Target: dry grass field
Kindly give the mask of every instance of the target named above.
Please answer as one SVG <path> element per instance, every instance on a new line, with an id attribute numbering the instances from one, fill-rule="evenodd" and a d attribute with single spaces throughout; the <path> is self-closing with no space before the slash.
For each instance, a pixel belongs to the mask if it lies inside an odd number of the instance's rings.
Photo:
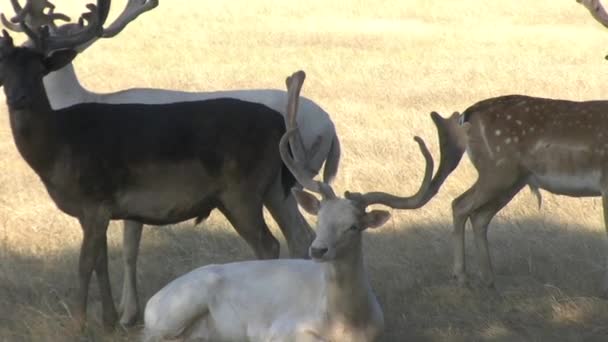
<path id="1" fill-rule="evenodd" d="M 436 134 L 428 113 L 434 109 L 446 115 L 484 98 L 513 93 L 578 100 L 608 98 L 608 30 L 596 23 L 585 9 L 573 0 L 451 1 L 426 0 L 252 1 L 161 0 L 160 7 L 140 17 L 115 39 L 99 41 L 75 60 L 78 73 L 86 87 L 101 92 L 137 87 L 156 87 L 198 91 L 240 88 L 283 88 L 286 75 L 303 68 L 308 74 L 303 93 L 331 112 L 343 144 L 343 158 L 335 188 L 341 192 L 381 190 L 403 194 L 414 192 L 422 175 L 423 162 L 412 136 L 422 135 L 438 160 Z M 466 157 L 431 203 L 416 211 L 394 211 L 390 224 L 366 235 L 365 254 L 373 286 L 384 309 L 387 325 L 383 341 L 608 341 L 608 302 L 597 297 L 607 254 L 600 199 L 576 199 L 545 194 L 543 208 L 538 210 L 534 196 L 525 188 L 492 222 L 489 236 L 497 279 L 497 292 L 481 289 L 473 282 L 472 288 L 460 288 L 451 282 L 451 200 L 472 185 L 476 174 Z M 57 210 L 38 179 L 17 154 L 9 127 L 7 110 L 1 94 L 0 118 L 0 341 L 59 341 L 82 340 L 68 324 L 77 284 L 76 269 L 81 232 L 76 220 Z M 220 214 L 215 214 L 198 227 L 189 222 L 174 226 L 145 229 L 140 256 L 138 279 L 143 301 L 175 277 L 201 265 L 253 258 L 251 252 Z M 99 325 L 101 308 L 97 287 L 93 281 L 86 341 L 124 341 L 137 339 L 140 326 L 107 334 Z M 119 298 L 122 281 L 121 227 L 115 222 L 109 230 L 111 275 L 115 300 Z M 84 0 L 55 1 L 60 10 L 75 16 L 84 9 Z M 467 236 L 468 272 L 476 280 L 475 253 L 470 231 Z M 10 8 L 9 0 L 0 0 L 2 11 Z M 125 1 L 114 1 L 113 16 Z"/>

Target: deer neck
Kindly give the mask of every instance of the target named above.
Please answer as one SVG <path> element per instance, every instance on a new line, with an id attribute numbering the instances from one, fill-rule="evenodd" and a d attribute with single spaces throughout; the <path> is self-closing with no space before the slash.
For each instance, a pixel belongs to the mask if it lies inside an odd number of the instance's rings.
<path id="1" fill-rule="evenodd" d="M 347 254 L 335 260 L 326 263 L 325 268 L 325 273 L 327 300 L 327 308 L 329 316 L 342 319 L 350 324 L 357 326 L 362 326 L 369 323 L 373 308 L 376 300 L 368 280 L 363 260 L 362 251 L 362 245 L 361 236 L 356 242 L 356 246 L 352 246 Z"/>
<path id="2" fill-rule="evenodd" d="M 45 76 L 43 80 L 45 90 L 52 108 L 57 109 L 64 108 L 78 103 L 93 102 L 93 95 L 81 85 L 77 77 L 74 66 L 71 63 L 66 66 Z"/>
<path id="3" fill-rule="evenodd" d="M 42 177 L 43 173 L 50 167 L 55 155 L 57 143 L 57 136 L 53 130 L 54 124 L 55 114 L 52 110 L 41 80 L 31 84 L 28 90 L 28 98 L 18 103 L 14 103 L 7 99 L 9 111 L 10 123 L 15 143 L 20 153 L 26 162 Z M 5 91 L 8 92 L 7 85 L 5 85 Z"/>

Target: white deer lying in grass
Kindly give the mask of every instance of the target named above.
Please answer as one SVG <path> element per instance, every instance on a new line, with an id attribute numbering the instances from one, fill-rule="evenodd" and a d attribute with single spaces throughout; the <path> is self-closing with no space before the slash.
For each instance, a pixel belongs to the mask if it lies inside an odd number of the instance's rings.
<path id="1" fill-rule="evenodd" d="M 300 161 L 291 160 L 287 144 L 298 132 L 294 127 L 298 96 L 305 76 L 301 71 L 287 79 L 288 91 L 288 131 L 281 140 L 280 149 L 283 160 L 305 189 L 323 194 L 321 201 L 309 193 L 294 189 L 295 196 L 301 207 L 311 214 L 318 216 L 317 235 L 309 250 L 312 260 L 259 260 L 201 267 L 172 281 L 149 300 L 144 313 L 145 327 L 144 335 L 147 341 L 169 340 L 242 341 L 375 341 L 382 332 L 384 323 L 382 311 L 369 283 L 362 256 L 362 233 L 364 229 L 380 227 L 389 219 L 390 213 L 380 210 L 365 211 L 365 206 L 356 201 L 338 198 L 328 184 L 312 180 L 300 167 Z M 434 163 L 422 140 L 417 139 L 428 164 L 421 190 L 427 191 Z"/>

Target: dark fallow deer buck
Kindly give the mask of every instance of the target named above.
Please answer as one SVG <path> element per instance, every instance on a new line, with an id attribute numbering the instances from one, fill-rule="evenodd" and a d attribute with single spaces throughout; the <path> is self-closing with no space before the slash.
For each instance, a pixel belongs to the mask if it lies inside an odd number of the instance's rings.
<path id="1" fill-rule="evenodd" d="M 447 177 L 458 165 L 465 150 L 479 175 L 473 186 L 452 201 L 453 217 L 453 275 L 461 286 L 467 282 L 465 267 L 465 223 L 470 220 L 473 230 L 482 281 L 489 287 L 494 287 L 494 277 L 487 237 L 488 226 L 493 217 L 525 186 L 529 186 L 541 205 L 540 188 L 555 194 L 576 197 L 602 196 L 604 223 L 608 232 L 608 101 L 589 101 L 579 102 L 515 95 L 487 99 L 470 106 L 461 114 L 455 113 L 447 119 L 434 112 L 430 115 L 438 130 L 441 152 L 441 164 L 426 193 L 414 200 L 377 192 L 365 194 L 349 194 L 349 198 L 357 198 L 367 204 L 382 204 L 397 208 L 424 205 L 435 195 Z M 596 19 L 608 28 L 608 15 L 598 1 L 581 0 Z M 608 270 L 602 284 L 602 296 L 608 297 Z M 606 264 L 608 269 L 608 248 Z"/>
<path id="2" fill-rule="evenodd" d="M 104 323 L 109 326 L 115 323 L 117 316 L 111 292 L 107 261 L 106 231 L 110 220 L 131 220 L 154 225 L 171 224 L 198 217 L 205 217 L 215 208 L 219 209 L 252 248 L 258 258 L 276 258 L 279 254 L 279 244 L 269 231 L 263 219 L 263 205 L 284 209 L 295 202 L 288 191 L 296 181 L 281 160 L 278 146 L 285 129 L 283 115 L 263 105 L 229 98 L 155 105 L 85 103 L 58 110 L 51 109 L 42 81 L 45 75 L 71 62 L 77 53 L 69 49 L 101 33 L 102 19 L 96 6 L 89 5 L 90 12 L 83 15 L 88 24 L 76 33 L 65 37 L 50 36 L 46 30 L 34 31 L 22 25 L 34 43 L 34 47 L 15 47 L 6 30 L 0 38 L 0 86 L 3 86 L 9 111 L 11 129 L 18 152 L 39 177 L 58 208 L 79 220 L 83 233 L 78 270 L 79 286 L 75 316 L 82 325 L 85 321 L 89 283 L 94 270 L 100 287 Z M 292 239 L 307 247 L 315 234 L 302 218 L 300 234 Z M 296 206 L 290 213 L 300 215 Z M 48 48 L 55 52 L 47 56 Z"/>
<path id="3" fill-rule="evenodd" d="M 284 90 L 274 89 L 248 89 L 200 92 L 191 92 L 165 89 L 135 88 L 107 93 L 96 93 L 85 88 L 79 81 L 74 66 L 70 63 L 60 69 L 52 72 L 43 78 L 44 88 L 52 108 L 57 110 L 78 104 L 90 102 L 116 104 L 136 103 L 143 104 L 157 104 L 192 101 L 198 101 L 221 98 L 232 98 L 250 102 L 260 103 L 284 115 L 287 98 Z M 317 175 L 323 167 L 323 179 L 330 183 L 337 173 L 340 157 L 340 145 L 334 124 L 326 111 L 309 98 L 301 97 L 299 110 L 303 115 L 298 118 L 301 138 L 294 147 L 294 153 L 307 155 L 305 168 L 312 176 Z M 134 322 L 138 314 L 138 301 L 136 281 L 136 268 L 139 245 L 142 234 L 143 222 L 132 220 L 124 220 L 123 249 L 124 275 L 121 296 L 118 308 L 121 313 L 120 323 L 127 325 Z M 9 20 L 2 16 L 3 22 L 10 30 L 23 32 L 22 23 L 34 29 L 47 24 L 50 28 L 49 33 L 51 37 L 61 37 L 79 30 L 81 25 L 73 23 L 55 25 L 55 20 L 69 20 L 68 16 L 44 10 L 55 8 L 48 0 L 27 0 L 25 6 L 21 6 L 17 0 L 10 0 L 16 15 Z M 303 257 L 310 240 L 301 238 L 301 231 L 306 224 L 299 212 L 292 195 L 288 194 L 286 198 L 279 196 L 265 205 L 286 237 L 290 255 L 296 257 Z M 109 26 L 102 28 L 103 32 L 101 36 L 93 36 L 89 41 L 73 46 L 74 50 L 81 53 L 101 38 L 111 38 L 116 36 L 140 15 L 158 7 L 159 0 L 128 0 L 124 8 Z M 110 0 L 98 1 L 98 6 L 102 22 L 107 17 L 110 7 Z"/>

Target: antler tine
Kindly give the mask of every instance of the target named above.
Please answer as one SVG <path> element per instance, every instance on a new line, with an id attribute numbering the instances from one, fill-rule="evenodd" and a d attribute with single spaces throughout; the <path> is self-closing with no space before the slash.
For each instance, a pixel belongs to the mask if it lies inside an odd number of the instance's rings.
<path id="1" fill-rule="evenodd" d="M 20 26 L 20 25 L 13 23 L 7 19 L 3 13 L 0 13 L 0 19 L 2 23 L 2 25 L 12 31 L 17 32 L 23 32 Z"/>
<path id="2" fill-rule="evenodd" d="M 288 102 L 287 106 L 286 131 L 280 141 L 279 148 L 282 160 L 300 184 L 306 189 L 313 192 L 319 193 L 326 199 L 335 198 L 335 194 L 329 185 L 315 180 L 304 171 L 303 161 L 292 158 L 290 152 L 289 145 L 293 142 L 295 135 L 299 133 L 297 126 L 296 116 L 297 114 L 299 94 L 305 79 L 305 73 L 302 71 L 297 71 L 285 80 L 288 90 Z"/>
<path id="3" fill-rule="evenodd" d="M 48 4 L 52 5 L 47 16 L 48 20 L 48 24 L 54 29 L 58 28 L 57 27 L 57 26 L 54 22 L 55 20 L 59 20 L 68 22 L 71 21 L 70 17 L 62 13 L 54 13 L 55 8 L 54 4 L 53 6 L 50 2 Z"/>
<path id="4" fill-rule="evenodd" d="M 102 37 L 105 38 L 110 38 L 115 36 L 123 30 L 129 23 L 137 18 L 141 14 L 157 7 L 160 1 L 156 0 L 129 0 L 124 10 L 119 16 L 108 28 L 104 29 Z"/>
<path id="5" fill-rule="evenodd" d="M 70 18 L 64 14 L 54 12 L 55 7 L 49 0 L 28 0 L 25 7 L 21 8 L 20 4 L 15 0 L 10 0 L 17 15 L 9 21 L 4 15 L 0 15 L 0 19 L 5 27 L 17 32 L 23 32 L 20 23 L 25 22 L 30 28 L 35 29 L 44 25 L 47 25 L 54 29 L 56 28 L 54 21 L 57 20 L 70 21 Z M 49 8 L 48 14 L 45 14 L 45 8 Z"/>
<path id="6" fill-rule="evenodd" d="M 25 7 L 21 7 L 21 6 L 17 0 L 10 0 L 11 4 L 15 12 L 15 16 L 10 20 L 14 23 L 16 23 L 22 20 L 25 16 L 31 9 L 32 5 L 30 1 L 28 0 L 26 3 Z"/>
<path id="7" fill-rule="evenodd" d="M 577 0 L 578 3 L 580 3 L 588 9 L 595 20 L 602 24 L 604 26 L 608 28 L 608 14 L 600 2 L 600 0 Z"/>
<path id="8" fill-rule="evenodd" d="M 4 27 L 8 28 L 10 30 L 17 32 L 22 32 L 21 27 L 17 24 L 19 18 L 24 16 L 25 12 L 17 0 L 10 0 L 11 4 L 15 13 L 15 17 L 11 18 L 11 20 L 8 20 L 3 13 L 0 13 L 0 19 Z"/>
<path id="9" fill-rule="evenodd" d="M 425 159 L 426 165 L 422 184 L 416 194 L 410 197 L 400 197 L 381 192 L 372 192 L 364 194 L 346 192 L 345 197 L 358 203 L 365 207 L 372 204 L 381 204 L 392 208 L 401 209 L 415 209 L 420 207 L 428 201 L 428 197 L 426 196 L 431 184 L 434 165 L 433 159 L 423 139 L 417 136 L 413 138 L 418 144 L 421 151 Z"/>
<path id="10" fill-rule="evenodd" d="M 20 13 L 23 9 L 19 3 L 18 0 L 10 0 L 12 6 L 15 13 Z"/>

